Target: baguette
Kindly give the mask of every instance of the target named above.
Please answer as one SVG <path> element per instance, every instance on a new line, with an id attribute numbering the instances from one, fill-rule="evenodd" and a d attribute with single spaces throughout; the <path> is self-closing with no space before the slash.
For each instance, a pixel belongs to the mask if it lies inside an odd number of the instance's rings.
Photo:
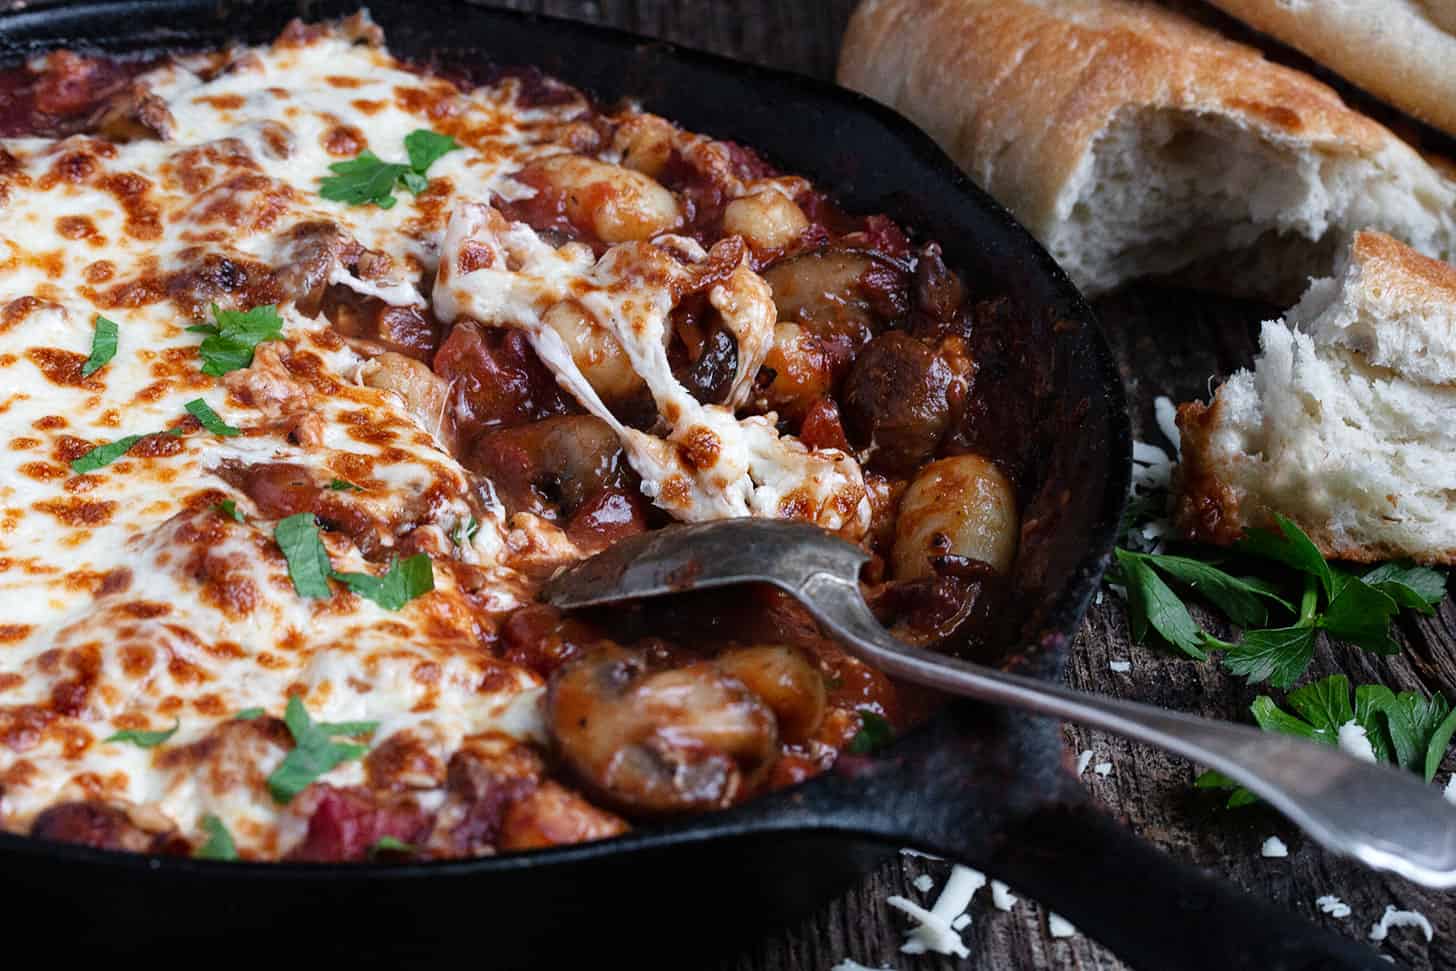
<path id="1" fill-rule="evenodd" d="M 1373 95 L 1444 131 L 1456 135 L 1456 29 L 1456 4 L 1446 0 L 1323 0 L 1301 3 L 1277 0 L 1208 0 L 1228 14 L 1298 50 Z"/>
<path id="2" fill-rule="evenodd" d="M 1329 557 L 1366 562 L 1405 557 L 1431 564 L 1456 562 L 1456 268 L 1425 258 L 1386 235 L 1361 231 L 1343 256 L 1336 277 L 1316 280 L 1283 319 L 1262 325 L 1261 352 L 1252 369 L 1238 372 L 1219 388 L 1210 405 L 1189 402 L 1178 409 L 1183 459 L 1175 479 L 1174 523 L 1187 539 L 1222 544 L 1233 542 L 1250 526 L 1270 526 L 1275 512 L 1293 519 Z"/>
<path id="3" fill-rule="evenodd" d="M 1137 277 L 1222 270 L 1219 284 L 1235 292 L 1287 301 L 1302 291 L 1310 275 L 1328 275 L 1341 248 L 1359 228 L 1381 229 L 1429 256 L 1456 257 L 1456 184 L 1380 124 L 1348 108 L 1330 88 L 1162 7 L 1125 0 L 865 0 L 852 16 L 839 62 L 839 81 L 895 107 L 927 130 L 985 189 L 1012 210 L 1090 296 Z"/>

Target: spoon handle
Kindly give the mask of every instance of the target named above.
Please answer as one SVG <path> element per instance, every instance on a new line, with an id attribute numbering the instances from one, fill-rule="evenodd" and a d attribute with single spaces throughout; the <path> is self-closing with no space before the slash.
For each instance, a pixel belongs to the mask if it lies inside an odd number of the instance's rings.
<path id="1" fill-rule="evenodd" d="M 859 656 L 892 676 L 950 693 L 1043 714 L 1097 728 L 1178 754 L 1230 777 L 1269 803 L 1326 848 L 1356 858 L 1372 867 L 1391 871 L 1422 885 L 1439 888 L 1456 887 L 1456 811 L 1437 790 L 1407 772 L 1359 760 L 1337 748 L 1129 701 L 1079 692 L 1066 687 L 996 670 L 905 644 L 888 634 L 865 604 L 857 584 L 823 572 L 811 578 L 798 593 L 802 601 L 828 629 L 851 645 Z"/>

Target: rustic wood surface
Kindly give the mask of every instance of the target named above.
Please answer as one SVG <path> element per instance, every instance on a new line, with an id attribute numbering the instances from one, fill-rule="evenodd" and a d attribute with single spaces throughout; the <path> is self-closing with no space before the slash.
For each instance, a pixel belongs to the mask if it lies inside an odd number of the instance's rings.
<path id="1" fill-rule="evenodd" d="M 1088 770 L 1084 779 L 1097 798 L 1136 832 L 1175 856 L 1218 871 L 1251 892 L 1363 941 L 1387 904 L 1420 910 L 1432 920 L 1437 934 L 1430 945 L 1413 929 L 1394 930 L 1381 949 L 1401 965 L 1422 969 L 1456 969 L 1456 909 L 1451 895 L 1425 891 L 1396 878 L 1374 874 L 1322 851 L 1267 808 L 1222 811 L 1218 798 L 1190 787 L 1196 770 L 1184 760 L 1095 732 L 1069 727 L 1064 731 L 1072 751 L 1089 750 L 1114 767 L 1105 778 Z M 949 864 L 903 857 L 808 920 L 764 940 L 746 943 L 744 953 L 721 971 L 826 971 L 846 957 L 872 967 L 915 969 L 1119 969 L 1126 966 L 1086 936 L 1054 940 L 1048 937 L 1043 909 L 1023 901 L 1008 913 L 994 910 L 984 890 L 972 904 L 973 923 L 963 934 L 973 956 L 966 961 L 898 953 L 906 922 L 884 899 L 897 893 L 929 905 L 949 871 Z M 1098 308 L 1123 370 L 1138 438 L 1167 447 L 1152 419 L 1152 399 L 1161 394 L 1183 401 L 1206 393 L 1210 375 L 1227 373 L 1246 362 L 1255 344 L 1258 321 L 1273 309 L 1181 291 L 1140 287 L 1103 301 Z M 839 42 L 855 0 L 600 0 L 496 0 L 499 5 L 607 24 L 754 62 L 832 79 Z M 1215 667 L 1131 643 L 1121 602 L 1109 593 L 1092 609 L 1076 642 L 1069 680 L 1081 688 L 1220 718 L 1248 720 L 1247 707 L 1257 692 Z M 1448 600 L 1436 617 L 1405 623 L 1400 634 L 1408 650 L 1387 660 L 1344 647 L 1321 646 L 1310 677 L 1345 672 L 1354 682 L 1377 681 L 1398 689 L 1440 690 L 1456 698 L 1456 610 Z M 1315 897 L 1334 893 L 1353 908 L 1350 917 L 1339 921 L 1319 913 Z M 1264 859 L 1259 848 L 1269 835 L 1278 835 L 1291 849 L 1287 859 Z M 925 872 L 937 887 L 923 894 L 911 882 Z M 1133 669 L 1124 675 L 1110 671 L 1111 660 L 1129 660 Z M 1437 778 L 1442 783 L 1454 766 L 1450 759 Z"/>

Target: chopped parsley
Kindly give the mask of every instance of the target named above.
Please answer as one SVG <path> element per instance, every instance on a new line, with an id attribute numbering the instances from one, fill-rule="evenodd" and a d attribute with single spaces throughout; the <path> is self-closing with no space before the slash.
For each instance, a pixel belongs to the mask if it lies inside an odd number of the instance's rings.
<path id="1" fill-rule="evenodd" d="M 466 522 L 457 521 L 450 534 L 450 539 L 455 546 L 464 546 L 471 542 L 479 530 L 481 525 L 475 516 L 471 515 Z"/>
<path id="2" fill-rule="evenodd" d="M 1352 699 L 1349 680 L 1343 675 L 1335 675 L 1291 691 L 1285 700 L 1292 713 L 1280 708 L 1269 695 L 1259 695 L 1249 709 L 1262 729 L 1294 736 L 1333 746 L 1338 744 L 1340 727 L 1353 721 L 1363 729 L 1377 760 L 1423 774 L 1426 781 L 1431 782 L 1456 730 L 1456 711 L 1439 692 L 1428 697 L 1414 691 L 1397 693 L 1382 685 L 1370 684 L 1356 686 Z M 1258 798 L 1219 772 L 1208 771 L 1196 778 L 1196 787 L 1233 790 L 1226 804 L 1231 808 L 1256 802 Z"/>
<path id="3" fill-rule="evenodd" d="M 267 711 L 261 707 L 253 707 L 239 711 L 233 716 L 233 720 L 251 721 L 263 716 Z"/>
<path id="4" fill-rule="evenodd" d="M 187 412 L 199 421 L 206 430 L 221 437 L 233 437 L 241 434 L 240 430 L 225 423 L 209 405 L 201 397 L 186 402 L 184 407 Z"/>
<path id="5" fill-rule="evenodd" d="M 328 485 L 329 489 L 335 491 L 347 491 L 364 492 L 363 488 L 355 484 L 341 478 L 334 478 Z"/>
<path id="6" fill-rule="evenodd" d="M 68 463 L 72 471 L 78 474 L 85 474 L 95 471 L 112 463 L 128 452 L 133 446 L 147 436 L 145 433 L 127 436 L 95 447 Z"/>
<path id="7" fill-rule="evenodd" d="M 402 560 L 393 559 L 383 576 L 356 572 L 339 572 L 334 570 L 312 514 L 300 513 L 282 519 L 275 528 L 274 538 L 284 555 L 295 590 L 302 597 L 327 598 L 333 595 L 328 580 L 336 580 L 358 595 L 372 601 L 389 610 L 398 610 L 414 599 L 434 589 L 433 566 L 428 554 L 420 553 Z"/>
<path id="8" fill-rule="evenodd" d="M 94 320 L 94 331 L 90 355 L 80 371 L 83 378 L 88 377 L 106 364 L 115 356 L 118 345 L 119 328 L 117 324 L 101 315 L 97 315 Z"/>
<path id="9" fill-rule="evenodd" d="M 390 835 L 386 835 L 379 838 L 369 849 L 369 855 L 372 859 L 382 854 L 391 853 L 413 854 L 417 852 L 417 848 L 413 845 Z"/>
<path id="10" fill-rule="evenodd" d="M 385 209 L 392 208 L 396 202 L 393 190 L 400 185 L 416 196 L 428 186 L 426 173 L 430 166 L 442 156 L 461 147 L 452 137 L 419 128 L 406 136 L 404 142 L 409 164 L 385 162 L 367 148 L 354 159 L 330 164 L 329 171 L 335 174 L 323 178 L 320 184 L 321 198 L 353 205 L 373 204 Z"/>
<path id="11" fill-rule="evenodd" d="M 1149 632 L 1186 654 L 1202 661 L 1210 651 L 1223 651 L 1223 667 L 1253 683 L 1265 681 L 1281 689 L 1291 686 L 1308 668 L 1320 630 L 1377 654 L 1394 654 L 1399 648 L 1390 635 L 1390 622 L 1405 608 L 1429 615 L 1445 593 L 1445 575 L 1430 568 L 1398 563 L 1383 564 L 1359 576 L 1330 565 L 1300 528 L 1285 517 L 1276 517 L 1280 532 L 1250 530 L 1233 552 L 1251 571 L 1269 573 L 1275 580 L 1237 575 L 1215 565 L 1187 557 L 1116 550 L 1118 569 L 1126 587 L 1132 633 L 1141 642 Z M 1241 639 L 1227 643 L 1202 630 L 1164 576 L 1202 596 L 1244 630 Z"/>
<path id="12" fill-rule="evenodd" d="M 333 570 L 312 513 L 299 513 L 280 520 L 275 527 L 274 537 L 286 560 L 290 578 L 298 596 L 310 598 L 329 598 L 333 593 L 327 581 Z"/>
<path id="13" fill-rule="evenodd" d="M 180 727 L 180 721 L 175 721 L 171 729 L 159 731 L 125 730 L 119 731 L 106 738 L 103 742 L 127 742 L 142 748 L 154 748 L 164 743 L 174 736 Z"/>
<path id="14" fill-rule="evenodd" d="M 848 744 L 847 751 L 856 755 L 866 755 L 875 753 L 887 746 L 893 739 L 893 729 L 887 719 L 872 711 L 860 708 L 861 725 L 860 729 Z"/>
<path id="15" fill-rule="evenodd" d="M 201 344 L 202 372 L 214 376 L 221 376 L 230 372 L 249 367 L 252 363 L 255 348 L 260 343 L 282 338 L 283 322 L 275 305 L 261 305 L 245 311 L 223 310 L 213 303 L 211 310 L 215 323 L 201 324 L 186 328 L 191 332 L 207 335 Z"/>
<path id="16" fill-rule="evenodd" d="M 370 734 L 378 728 L 378 722 L 314 723 L 310 717 L 300 697 L 295 695 L 289 697 L 284 718 L 295 744 L 283 761 L 269 776 L 267 782 L 271 794 L 277 803 L 287 804 L 315 780 L 341 763 L 361 757 L 368 750 L 366 745 L 333 741 L 336 736 L 354 736 Z"/>
<path id="17" fill-rule="evenodd" d="M 220 818 L 212 814 L 207 814 L 202 821 L 202 827 L 207 836 L 206 842 L 192 853 L 194 859 L 230 861 L 236 860 L 238 855 L 233 838 Z"/>
<path id="18" fill-rule="evenodd" d="M 231 499 L 225 499 L 215 504 L 214 508 L 222 514 L 227 516 L 239 523 L 244 523 L 245 519 L 242 513 L 237 507 L 235 501 Z"/>
<path id="19" fill-rule="evenodd" d="M 372 601 L 389 610 L 399 610 L 410 601 L 434 589 L 432 561 L 426 553 L 418 553 L 404 560 L 392 559 L 386 573 L 380 577 L 365 573 L 332 573 L 333 578 L 343 584 L 356 594 Z"/>

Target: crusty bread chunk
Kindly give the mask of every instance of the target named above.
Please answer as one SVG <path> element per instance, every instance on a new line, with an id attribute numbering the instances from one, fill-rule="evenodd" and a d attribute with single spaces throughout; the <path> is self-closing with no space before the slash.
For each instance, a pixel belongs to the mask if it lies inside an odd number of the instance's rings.
<path id="1" fill-rule="evenodd" d="M 1088 294 L 1098 294 L 1135 277 L 1187 272 L 1234 292 L 1292 301 L 1312 276 L 1327 276 L 1353 230 L 1382 229 L 1430 256 L 1456 258 L 1456 183 L 1384 127 L 1347 107 L 1332 89 L 1166 9 L 1133 0 L 865 0 L 853 16 L 842 48 L 839 80 L 898 109 L 928 131 L 980 184 L 1016 214 Z"/>
<path id="2" fill-rule="evenodd" d="M 1289 0 L 1209 0 L 1228 13 L 1295 48 L 1374 95 L 1447 132 L 1456 134 L 1456 21 L 1456 4 L 1449 0 L 1315 0 L 1306 3 Z"/>
<path id="3" fill-rule="evenodd" d="M 1260 354 L 1251 370 L 1238 371 L 1219 388 L 1211 404 L 1185 403 L 1178 411 L 1183 461 L 1175 480 L 1177 525 L 1187 538 L 1213 543 L 1231 543 L 1249 526 L 1269 526 L 1276 511 L 1299 523 L 1326 555 L 1360 562 L 1406 557 L 1425 563 L 1456 563 L 1456 268 L 1424 257 L 1386 235 L 1361 231 L 1343 256 L 1334 278 L 1314 280 L 1304 297 L 1282 320 L 1263 323 Z"/>

